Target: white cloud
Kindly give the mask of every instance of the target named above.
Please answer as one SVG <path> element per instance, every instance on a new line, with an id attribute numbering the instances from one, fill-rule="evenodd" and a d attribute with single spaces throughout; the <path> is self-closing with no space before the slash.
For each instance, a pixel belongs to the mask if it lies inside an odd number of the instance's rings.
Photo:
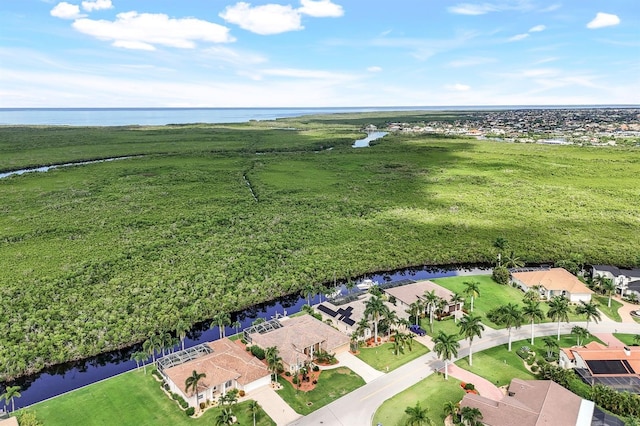
<path id="1" fill-rule="evenodd" d="M 462 92 L 467 91 L 471 89 L 472 88 L 468 85 L 457 83 L 456 84 L 450 85 L 445 86 L 446 89 L 451 90 L 458 91 Z"/>
<path id="2" fill-rule="evenodd" d="M 470 57 L 466 58 L 452 61 L 447 64 L 448 67 L 457 68 L 468 67 L 480 65 L 489 63 L 496 62 L 496 58 L 482 57 Z"/>
<path id="3" fill-rule="evenodd" d="M 102 40 L 112 40 L 114 46 L 123 48 L 132 49 L 152 50 L 158 45 L 180 48 L 195 48 L 195 41 L 202 41 L 214 43 L 222 43 L 231 42 L 235 39 L 229 35 L 229 29 L 223 26 L 206 21 L 193 18 L 173 19 L 164 14 L 141 14 L 134 11 L 118 14 L 115 21 L 83 19 L 76 20 L 72 25 L 77 31 L 87 34 Z"/>
<path id="4" fill-rule="evenodd" d="M 59 2 L 50 12 L 51 16 L 64 19 L 75 19 L 80 18 L 87 15 L 81 15 L 79 6 L 75 5 L 65 2 Z"/>
<path id="5" fill-rule="evenodd" d="M 546 28 L 546 26 L 544 25 L 537 25 L 533 27 L 527 31 L 531 33 L 534 32 L 540 32 L 545 30 Z"/>
<path id="6" fill-rule="evenodd" d="M 598 11 L 595 18 L 587 24 L 587 28 L 592 29 L 596 29 L 605 27 L 618 25 L 620 23 L 620 19 L 617 15 L 599 12 Z"/>
<path id="7" fill-rule="evenodd" d="M 525 34 L 518 34 L 508 39 L 509 42 L 519 41 L 525 39 L 529 37 L 529 34 L 527 33 L 523 33 Z"/>
<path id="8" fill-rule="evenodd" d="M 89 12 L 96 10 L 102 10 L 109 9 L 113 8 L 112 1 L 110 0 L 96 0 L 92 1 L 82 1 L 82 8 Z"/>
<path id="9" fill-rule="evenodd" d="M 343 16 L 344 12 L 342 6 L 332 3 L 331 0 L 321 0 L 317 1 L 309 0 L 301 0 L 302 7 L 298 9 L 299 12 L 306 15 L 314 17 L 339 17 Z"/>
<path id="10" fill-rule="evenodd" d="M 382 70 L 382 68 L 378 66 L 371 66 L 367 68 L 368 73 L 369 72 L 381 72 Z"/>
<path id="11" fill-rule="evenodd" d="M 288 68 L 283 68 L 281 69 L 267 69 L 262 71 L 263 74 L 272 76 L 292 78 L 309 79 L 323 79 L 335 81 L 342 80 L 340 81 L 351 80 L 355 77 L 350 75 L 320 70 L 312 70 Z"/>
<path id="12" fill-rule="evenodd" d="M 456 14 L 469 15 L 482 15 L 487 13 L 496 11 L 500 10 L 497 6 L 488 3 L 478 4 L 463 3 L 448 8 L 449 12 Z"/>
<path id="13" fill-rule="evenodd" d="M 240 2 L 232 6 L 227 6 L 225 10 L 218 15 L 226 21 L 235 24 L 246 30 L 262 35 L 269 35 L 292 31 L 300 30 L 304 28 L 301 24 L 301 17 L 300 13 L 289 5 L 286 6 L 274 4 L 253 7 L 248 3 Z"/>

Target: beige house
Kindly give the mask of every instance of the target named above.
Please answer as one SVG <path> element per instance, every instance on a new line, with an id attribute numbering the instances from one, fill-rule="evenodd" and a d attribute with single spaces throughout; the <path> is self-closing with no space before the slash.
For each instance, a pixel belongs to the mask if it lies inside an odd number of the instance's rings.
<path id="1" fill-rule="evenodd" d="M 389 288 L 384 288 L 383 291 L 390 296 L 394 297 L 405 310 L 413 303 L 418 300 L 424 300 L 424 294 L 432 291 L 440 298 L 449 302 L 455 293 L 429 280 L 425 280 Z M 450 303 L 445 307 L 444 312 L 452 315 L 457 314 L 462 308 L 463 302 L 457 303 Z"/>
<path id="2" fill-rule="evenodd" d="M 271 347 L 277 348 L 285 369 L 294 372 L 313 360 L 314 354 L 322 351 L 333 354 L 349 351 L 349 337 L 329 325 L 324 323 L 309 315 L 303 315 L 297 317 L 274 319 L 245 330 L 245 339 L 251 344 L 256 345 L 264 349 Z"/>
<path id="3" fill-rule="evenodd" d="M 470 407 L 479 409 L 482 414 L 482 423 L 489 426 L 538 426 L 542 425 L 557 426 L 591 426 L 595 406 L 593 402 L 583 399 L 570 391 L 550 380 L 524 380 L 513 378 L 509 386 L 508 393 L 500 402 L 478 395 L 470 393 L 465 395 L 460 403 L 461 407 Z"/>
<path id="4" fill-rule="evenodd" d="M 232 389 L 243 390 L 248 393 L 262 386 L 270 384 L 270 372 L 264 364 L 239 345 L 226 338 L 203 344 L 167 355 L 157 361 L 158 369 L 168 384 L 170 391 L 181 395 L 192 407 L 196 407 L 202 402 L 215 399 Z M 207 375 L 199 382 L 197 393 L 190 390 L 186 391 L 186 379 L 191 376 L 193 371 Z"/>
<path id="5" fill-rule="evenodd" d="M 553 268 L 522 272 L 515 272 L 511 274 L 512 282 L 519 286 L 525 292 L 531 289 L 537 289 L 543 298 L 550 299 L 555 296 L 565 296 L 571 303 L 586 302 L 590 302 L 593 291 L 589 289 L 586 285 L 575 276 L 563 268 Z"/>

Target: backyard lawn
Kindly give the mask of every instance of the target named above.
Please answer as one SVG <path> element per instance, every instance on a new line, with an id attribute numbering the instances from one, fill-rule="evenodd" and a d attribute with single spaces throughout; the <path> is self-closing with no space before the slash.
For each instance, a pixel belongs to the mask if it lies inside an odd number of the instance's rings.
<path id="1" fill-rule="evenodd" d="M 636 334 L 635 334 L 612 333 L 619 340 L 625 344 L 629 346 L 635 346 L 639 344 L 634 341 Z"/>
<path id="2" fill-rule="evenodd" d="M 445 380 L 443 375 L 433 374 L 409 388 L 384 402 L 378 409 L 374 415 L 372 424 L 393 425 L 405 425 L 409 417 L 405 413 L 405 409 L 410 406 L 414 407 L 418 401 L 422 408 L 428 408 L 428 417 L 432 420 L 434 424 L 443 424 L 444 419 L 443 410 L 444 403 L 448 401 L 457 402 L 461 400 L 464 395 L 464 391 L 460 388 L 458 380 L 453 379 Z"/>
<path id="3" fill-rule="evenodd" d="M 468 357 L 456 361 L 455 364 L 480 376 L 500 386 L 509 384 L 512 378 L 529 379 L 535 379 L 534 374 L 527 370 L 522 359 L 517 354 L 517 350 L 524 346 L 528 346 L 531 350 L 535 351 L 537 357 L 543 357 L 546 353 L 546 349 L 542 338 L 536 338 L 532 346 L 529 339 L 512 342 L 512 351 L 509 352 L 506 344 L 498 346 L 473 354 L 473 365 L 471 368 L 468 363 Z M 574 335 L 562 335 L 559 342 L 559 347 L 570 347 L 576 345 L 576 339 Z M 584 340 L 584 343 L 588 343 L 594 340 L 600 342 L 597 338 L 591 336 Z"/>
<path id="4" fill-rule="evenodd" d="M 363 347 L 359 349 L 359 352 L 356 356 L 377 370 L 382 371 L 391 371 L 406 363 L 411 361 L 429 352 L 429 349 L 414 339 L 411 352 L 406 346 L 404 354 L 395 355 L 393 351 L 394 347 L 394 343 L 385 343 L 377 347 Z"/>
<path id="5" fill-rule="evenodd" d="M 100 425 L 168 425 L 210 425 L 214 423 L 219 412 L 218 408 L 208 410 L 200 417 L 196 419 L 189 418 L 161 389 L 159 384 L 150 373 L 145 375 L 142 371 L 132 371 L 85 387 L 50 400 L 39 403 L 29 408 L 29 411 L 34 411 L 38 419 L 47 426 Z M 253 424 L 252 416 L 247 413 L 247 401 L 232 407 L 232 411 L 242 425 Z M 257 425 L 266 426 L 275 424 L 261 409 L 257 419 Z"/>
<path id="6" fill-rule="evenodd" d="M 314 389 L 307 392 L 297 391 L 291 383 L 285 380 L 279 380 L 283 387 L 278 393 L 295 411 L 302 415 L 306 415 L 324 406 L 358 388 L 365 384 L 364 380 L 350 369 L 345 367 L 340 367 L 322 371 L 318 383 Z"/>

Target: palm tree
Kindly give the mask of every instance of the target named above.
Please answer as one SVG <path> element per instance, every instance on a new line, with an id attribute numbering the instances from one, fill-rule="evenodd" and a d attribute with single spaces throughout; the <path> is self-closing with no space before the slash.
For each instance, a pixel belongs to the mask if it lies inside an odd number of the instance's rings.
<path id="1" fill-rule="evenodd" d="M 387 336 L 389 336 L 391 332 L 392 328 L 397 326 L 399 322 L 399 319 L 396 312 L 395 311 L 391 309 L 387 309 L 384 315 L 384 319 L 386 322 L 388 326 Z"/>
<path id="2" fill-rule="evenodd" d="M 586 329 L 588 330 L 590 320 L 594 320 L 597 324 L 601 318 L 600 313 L 597 308 L 597 304 L 592 301 L 587 302 L 581 301 L 580 305 L 576 307 L 575 312 L 579 315 L 585 315 L 586 319 Z"/>
<path id="3" fill-rule="evenodd" d="M 256 426 L 256 416 L 260 410 L 260 406 L 258 402 L 254 400 L 249 400 L 248 404 L 247 405 L 247 412 L 252 415 L 253 419 L 253 426 Z"/>
<path id="4" fill-rule="evenodd" d="M 317 287 L 312 283 L 307 283 L 302 289 L 301 291 L 302 295 L 306 297 L 307 299 L 307 303 L 310 307 L 311 305 L 311 298 L 315 296 L 317 293 Z"/>
<path id="5" fill-rule="evenodd" d="M 142 364 L 144 368 L 144 372 L 146 375 L 146 366 L 143 362 L 148 359 L 148 353 L 147 353 L 143 351 L 137 351 L 139 352 L 135 352 L 131 355 L 131 359 L 136 361 L 138 371 L 139 369 L 141 361 L 143 363 Z"/>
<path id="6" fill-rule="evenodd" d="M 224 406 L 216 418 L 216 426 L 227 426 L 233 424 L 234 420 L 234 416 L 233 413 L 230 408 Z"/>
<path id="7" fill-rule="evenodd" d="M 563 296 L 554 296 L 549 303 L 549 309 L 546 316 L 553 320 L 558 322 L 557 335 L 557 340 L 560 340 L 560 322 L 563 321 L 568 323 L 569 321 L 568 314 L 569 316 L 570 308 L 567 299 Z"/>
<path id="8" fill-rule="evenodd" d="M 473 312 L 474 306 L 474 298 L 480 295 L 479 289 L 480 283 L 474 280 L 475 281 L 468 281 L 463 283 L 466 288 L 462 291 L 466 296 L 470 297 L 470 311 Z"/>
<path id="9" fill-rule="evenodd" d="M 458 350 L 460 345 L 456 338 L 456 334 L 447 334 L 440 330 L 438 334 L 433 340 L 434 346 L 434 350 L 439 358 L 443 359 L 445 366 L 444 368 L 445 372 L 445 379 L 448 380 L 448 364 L 451 359 L 457 356 Z"/>
<path id="10" fill-rule="evenodd" d="M 273 375 L 277 384 L 278 382 L 278 372 L 283 369 L 283 364 L 282 359 L 279 355 L 279 351 L 277 347 L 273 346 L 269 347 L 265 350 L 265 357 L 269 369 Z"/>
<path id="11" fill-rule="evenodd" d="M 381 298 L 377 296 L 372 296 L 365 304 L 365 309 L 364 314 L 365 318 L 372 318 L 374 325 L 374 344 L 377 345 L 378 343 L 378 323 L 381 317 L 386 314 L 386 312 L 388 309 Z"/>
<path id="12" fill-rule="evenodd" d="M 229 315 L 225 312 L 221 312 L 213 317 L 210 327 L 211 329 L 215 325 L 217 325 L 219 329 L 219 335 L 220 339 L 226 336 L 225 330 L 225 326 L 232 324 Z"/>
<path id="13" fill-rule="evenodd" d="M 454 401 L 446 401 L 444 404 L 443 409 L 443 413 L 445 417 L 445 418 L 451 415 L 452 419 L 454 425 L 458 416 L 459 408 L 458 404 L 453 402 Z"/>
<path id="14" fill-rule="evenodd" d="M 636 334 L 635 336 L 634 334 L 633 341 L 634 345 L 640 345 L 640 334 Z"/>
<path id="15" fill-rule="evenodd" d="M 20 390 L 20 386 L 10 386 L 5 389 L 5 393 L 0 396 L 0 401 L 4 399 L 6 405 L 10 402 L 12 407 L 12 412 L 15 411 L 15 399 L 21 397 Z"/>
<path id="16" fill-rule="evenodd" d="M 454 305 L 455 310 L 453 314 L 454 318 L 454 322 L 457 322 L 457 319 L 458 307 L 460 303 L 464 302 L 464 298 L 458 293 L 454 292 L 449 301 L 450 304 Z"/>
<path id="17" fill-rule="evenodd" d="M 614 281 L 608 278 L 605 278 L 604 281 L 601 286 L 602 290 L 607 294 L 608 294 L 608 307 L 611 308 L 611 305 L 612 295 L 616 288 Z"/>
<path id="18" fill-rule="evenodd" d="M 354 334 L 359 338 L 365 339 L 364 338 L 366 330 L 370 329 L 370 325 L 366 317 L 362 317 L 358 322 L 356 325 L 356 330 L 355 328 Z"/>
<path id="19" fill-rule="evenodd" d="M 419 319 L 418 317 L 420 313 L 424 307 L 421 300 L 417 298 L 417 300 L 410 304 L 409 307 L 409 313 L 415 315 L 415 322 L 414 324 L 418 325 L 419 323 Z"/>
<path id="20" fill-rule="evenodd" d="M 557 341 L 548 336 L 547 336 L 543 338 L 543 340 L 544 344 L 547 351 L 547 359 L 551 359 L 554 349 L 558 349 L 559 345 Z"/>
<path id="21" fill-rule="evenodd" d="M 470 426 L 481 426 L 482 424 L 481 419 L 483 418 L 482 414 L 478 408 L 467 407 L 463 407 L 460 412 L 463 425 Z"/>
<path id="22" fill-rule="evenodd" d="M 230 325 L 235 329 L 235 332 L 236 336 L 239 332 L 239 330 L 242 326 L 242 323 L 238 320 L 236 320 Z"/>
<path id="23" fill-rule="evenodd" d="M 589 335 L 589 334 L 588 330 L 582 327 L 578 326 L 574 326 L 571 331 L 576 337 L 577 341 L 577 346 L 581 346 L 584 339 L 586 339 Z"/>
<path id="24" fill-rule="evenodd" d="M 417 402 L 414 407 L 406 407 L 405 412 L 409 417 L 406 424 L 409 426 L 418 426 L 431 425 L 432 422 L 427 415 L 429 409 L 420 407 L 420 402 Z"/>
<path id="25" fill-rule="evenodd" d="M 519 306 L 513 303 L 509 303 L 506 305 L 504 305 L 497 309 L 499 323 L 504 324 L 508 331 L 508 351 L 511 351 L 512 347 L 511 332 L 512 328 L 520 328 L 524 320 L 523 314 Z"/>
<path id="26" fill-rule="evenodd" d="M 184 350 L 184 341 L 188 332 L 190 328 L 190 326 L 187 322 L 183 320 L 179 320 L 176 325 L 175 328 L 175 332 L 178 337 L 180 340 L 182 350 Z"/>
<path id="27" fill-rule="evenodd" d="M 355 288 L 356 284 L 353 280 L 350 279 L 349 278 L 345 284 L 348 294 L 351 294 L 352 290 Z"/>
<path id="28" fill-rule="evenodd" d="M 506 258 L 504 262 L 504 266 L 507 268 L 519 268 L 523 266 L 524 266 L 524 262 L 517 256 L 516 256 L 514 251 L 512 249 L 510 253 L 510 254 L 506 256 Z"/>
<path id="29" fill-rule="evenodd" d="M 143 350 L 150 354 L 152 356 L 152 360 L 155 364 L 156 356 L 156 351 L 161 349 L 161 337 L 155 333 L 154 335 L 150 336 L 147 340 L 143 342 Z"/>
<path id="30" fill-rule="evenodd" d="M 544 318 L 544 314 L 540 306 L 540 302 L 531 300 L 525 302 L 522 312 L 523 316 L 525 320 L 530 321 L 531 327 L 531 345 L 535 344 L 534 343 L 534 328 L 536 320 L 541 322 Z"/>
<path id="31" fill-rule="evenodd" d="M 423 296 L 425 303 L 427 309 L 429 314 L 430 330 L 433 335 L 433 318 L 438 302 L 440 298 L 435 293 L 435 289 L 429 292 L 425 292 Z"/>
<path id="32" fill-rule="evenodd" d="M 188 377 L 185 381 L 185 391 L 188 393 L 191 388 L 192 392 L 193 396 L 193 392 L 197 393 L 197 389 L 200 381 L 201 380 L 206 377 L 206 373 L 199 373 L 195 370 L 193 370 L 192 375 Z"/>
<path id="33" fill-rule="evenodd" d="M 484 327 L 481 321 L 481 317 L 473 314 L 471 314 L 462 318 L 458 325 L 460 329 L 460 334 L 469 341 L 469 365 L 472 366 L 472 343 L 475 336 L 479 337 L 480 339 L 483 331 L 484 331 Z"/>

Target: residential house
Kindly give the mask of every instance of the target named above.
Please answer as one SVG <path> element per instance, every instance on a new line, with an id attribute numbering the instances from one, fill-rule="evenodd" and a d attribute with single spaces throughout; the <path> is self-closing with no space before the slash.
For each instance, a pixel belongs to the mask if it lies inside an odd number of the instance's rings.
<path id="1" fill-rule="evenodd" d="M 461 402 L 461 407 L 470 407 L 479 409 L 482 415 L 482 423 L 489 426 L 538 426 L 542 425 L 565 426 L 591 426 L 594 413 L 594 403 L 584 399 L 554 382 L 549 380 L 524 380 L 513 378 L 509 386 L 507 395 L 499 401 L 494 400 L 472 393 L 465 394 Z"/>
<path id="2" fill-rule="evenodd" d="M 531 289 L 537 289 L 543 298 L 550 299 L 555 296 L 565 296 L 571 303 L 586 302 L 591 302 L 591 296 L 594 292 L 575 276 L 563 268 L 552 268 L 548 269 L 539 269 L 531 271 L 519 272 L 514 272 L 511 274 L 512 282 L 519 286 L 525 292 Z"/>
<path id="3" fill-rule="evenodd" d="M 640 269 L 624 269 L 609 265 L 592 265 L 592 278 L 595 278 L 599 276 L 605 277 L 611 279 L 615 283 L 617 292 L 621 294 L 621 296 L 629 295 L 629 293 L 635 293 L 636 296 L 640 298 Z"/>
<path id="4" fill-rule="evenodd" d="M 623 346 L 606 346 L 597 342 L 591 342 L 583 347 L 562 348 L 560 352 L 559 365 L 565 368 L 573 368 L 583 381 L 589 385 L 600 384 L 606 385 L 620 391 L 625 391 L 640 394 L 640 347 L 636 346 L 629 347 Z"/>
<path id="5" fill-rule="evenodd" d="M 215 399 L 233 389 L 243 390 L 248 393 L 262 386 L 269 385 L 270 381 L 270 373 L 267 367 L 259 360 L 246 351 L 243 346 L 233 342 L 227 338 L 202 344 L 173 353 L 161 358 L 157 362 L 158 370 L 169 386 L 169 390 L 182 396 L 192 407 L 196 407 L 202 402 Z M 193 371 L 206 374 L 200 382 L 196 392 L 190 389 L 187 393 L 186 386 L 186 379 L 192 375 Z"/>
<path id="6" fill-rule="evenodd" d="M 424 300 L 424 294 L 433 291 L 438 297 L 448 302 L 444 309 L 445 314 L 458 315 L 462 311 L 463 302 L 453 303 L 450 302 L 454 294 L 453 292 L 429 280 L 419 281 L 414 281 L 406 280 L 410 283 L 393 287 L 383 288 L 384 292 L 395 299 L 404 309 L 408 309 L 410 305 L 418 300 Z"/>
<path id="7" fill-rule="evenodd" d="M 349 347 L 349 337 L 327 324 L 309 315 L 303 315 L 297 317 L 274 319 L 244 330 L 245 339 L 251 344 L 256 345 L 264 349 L 271 347 L 277 348 L 285 369 L 294 372 L 313 360 L 315 354 L 321 351 L 328 353 L 335 354 L 348 351 Z"/>

